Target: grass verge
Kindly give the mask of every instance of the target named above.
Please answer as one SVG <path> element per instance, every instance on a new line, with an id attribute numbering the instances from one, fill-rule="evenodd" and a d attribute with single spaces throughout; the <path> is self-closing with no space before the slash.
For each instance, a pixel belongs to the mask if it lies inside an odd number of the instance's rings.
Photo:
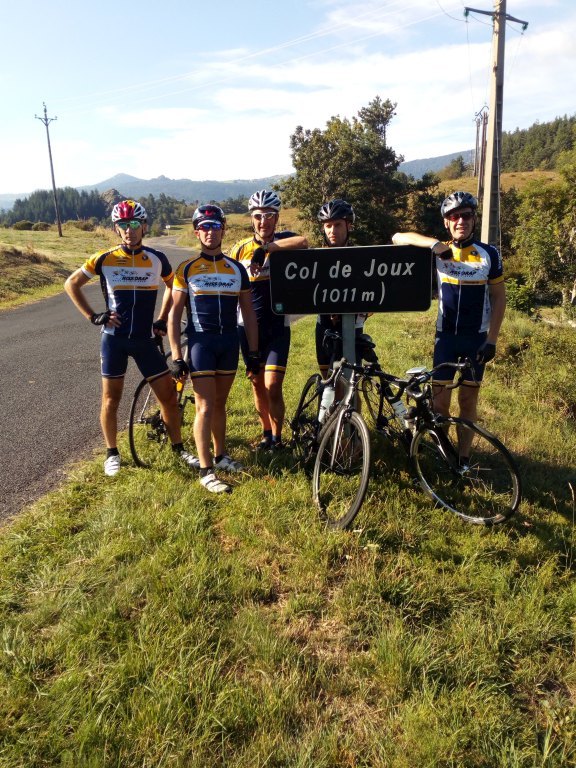
<path id="1" fill-rule="evenodd" d="M 576 443 L 567 383 L 576 349 L 572 336 L 510 313 L 503 330 L 497 362 L 489 366 L 482 401 L 483 422 L 505 440 L 522 465 L 526 497 L 520 513 L 504 526 L 489 530 L 470 526 L 436 509 L 414 487 L 403 459 L 375 443 L 376 460 L 368 496 L 353 532 L 326 533 L 311 504 L 309 480 L 286 456 L 273 460 L 253 454 L 248 445 L 259 436 L 249 386 L 239 375 L 229 401 L 229 449 L 248 467 L 231 496 L 213 497 L 204 492 L 193 475 L 168 462 L 156 471 L 142 471 L 130 465 L 124 442 L 125 467 L 114 480 L 103 477 L 100 459 L 78 468 L 61 489 L 40 501 L 1 532 L 0 764 L 6 768 L 46 766 L 290 766 L 331 767 L 352 766 L 506 768 L 564 767 L 576 761 L 574 624 L 575 610 L 573 509 L 567 489 Z M 381 361 L 397 374 L 414 364 L 431 362 L 433 310 L 428 313 L 372 317 L 368 329 L 377 341 Z M 313 317 L 295 324 L 286 391 L 289 412 L 314 364 Z M 565 370 L 550 366 L 551 348 L 560 349 Z"/>
<path id="2" fill-rule="evenodd" d="M 56 229 L 47 231 L 19 231 L 7 228 L 0 229 L 0 310 L 62 292 L 64 279 L 91 254 L 117 242 L 117 238 L 111 230 L 99 227 L 92 232 L 84 232 L 71 225 L 64 224 L 63 229 L 63 238 L 59 237 Z"/>

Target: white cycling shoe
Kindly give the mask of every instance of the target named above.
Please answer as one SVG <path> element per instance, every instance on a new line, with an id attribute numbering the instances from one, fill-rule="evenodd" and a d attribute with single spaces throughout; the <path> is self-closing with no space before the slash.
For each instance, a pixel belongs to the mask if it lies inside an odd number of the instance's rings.
<path id="1" fill-rule="evenodd" d="M 232 459 L 228 454 L 224 454 L 220 460 L 214 464 L 215 468 L 224 471 L 233 473 L 237 473 L 242 472 L 244 468 L 241 463 Z"/>
<path id="2" fill-rule="evenodd" d="M 214 493 L 231 493 L 232 489 L 230 485 L 219 479 L 214 472 L 212 472 L 200 478 L 200 483 L 207 491 Z"/>
<path id="3" fill-rule="evenodd" d="M 121 465 L 121 459 L 120 455 L 112 455 L 107 458 L 104 463 L 104 471 L 105 475 L 110 477 L 114 476 L 119 472 Z"/>

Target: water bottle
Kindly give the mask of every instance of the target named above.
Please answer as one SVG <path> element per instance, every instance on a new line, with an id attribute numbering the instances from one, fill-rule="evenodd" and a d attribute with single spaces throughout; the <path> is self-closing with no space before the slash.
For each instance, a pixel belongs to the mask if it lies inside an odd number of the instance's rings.
<path id="1" fill-rule="evenodd" d="M 329 385 L 324 387 L 322 394 L 320 406 L 318 419 L 321 425 L 325 421 L 326 415 L 329 410 L 334 403 L 335 395 L 335 388 Z"/>
<path id="2" fill-rule="evenodd" d="M 416 428 L 416 408 L 413 406 L 411 406 L 406 409 L 406 414 L 404 418 L 404 427 L 408 430 L 414 435 Z"/>
<path id="3" fill-rule="evenodd" d="M 396 416 L 402 423 L 407 416 L 407 409 L 405 405 L 402 400 L 397 400 L 390 403 L 393 409 Z"/>

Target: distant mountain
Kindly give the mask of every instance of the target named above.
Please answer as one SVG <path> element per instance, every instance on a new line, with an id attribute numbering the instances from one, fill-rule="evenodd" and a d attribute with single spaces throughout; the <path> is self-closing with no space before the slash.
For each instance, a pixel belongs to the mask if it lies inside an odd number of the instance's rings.
<path id="1" fill-rule="evenodd" d="M 14 193 L 6 193 L 4 194 L 0 194 L 0 211 L 3 210 L 7 211 L 11 209 L 17 199 L 23 199 L 31 193 L 22 193 L 18 194 Z"/>
<path id="2" fill-rule="evenodd" d="M 416 178 L 421 178 L 427 172 L 437 172 L 443 169 L 453 160 L 462 155 L 465 163 L 469 164 L 473 163 L 474 157 L 474 150 L 469 149 L 445 155 L 431 158 L 414 160 L 400 163 L 399 170 Z"/>
<path id="3" fill-rule="evenodd" d="M 265 188 L 282 180 L 286 176 L 280 175 L 256 179 L 244 180 L 218 181 L 213 180 L 195 181 L 188 179 L 171 179 L 163 175 L 149 180 L 140 179 L 126 174 L 119 174 L 96 184 L 77 188 L 88 191 L 95 190 L 102 192 L 112 188 L 118 189 L 126 197 L 139 198 L 150 194 L 157 198 L 162 193 L 167 196 L 190 203 L 198 201 L 203 202 L 214 200 L 220 201 L 241 196 L 248 196 L 257 189 Z"/>
<path id="4" fill-rule="evenodd" d="M 111 189 L 116 189 L 124 196 L 136 199 L 150 194 L 157 197 L 161 194 L 190 203 L 213 200 L 222 201 L 240 196 L 248 196 L 257 189 L 267 188 L 283 179 L 287 175 L 278 175 L 254 179 L 222 181 L 209 180 L 195 181 L 188 179 L 172 179 L 163 175 L 148 180 L 121 173 L 110 178 L 92 185 L 77 187 L 79 191 L 89 191 L 96 190 L 102 193 Z M 461 155 L 467 163 L 473 162 L 473 150 L 466 150 L 437 157 L 408 161 L 400 164 L 399 170 L 420 179 L 425 172 L 436 172 L 447 166 L 452 160 Z M 10 210 L 16 199 L 28 197 L 30 193 L 12 194 L 0 194 L 0 210 Z"/>

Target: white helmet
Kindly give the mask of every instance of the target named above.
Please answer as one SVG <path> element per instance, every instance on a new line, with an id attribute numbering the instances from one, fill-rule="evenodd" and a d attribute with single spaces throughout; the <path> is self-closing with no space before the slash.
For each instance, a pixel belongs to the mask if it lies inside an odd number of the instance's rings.
<path id="1" fill-rule="evenodd" d="M 272 210 L 277 213 L 280 211 L 281 203 L 280 199 L 274 191 L 264 189 L 253 193 L 249 199 L 248 208 L 250 212 L 254 210 L 267 208 Z"/>

